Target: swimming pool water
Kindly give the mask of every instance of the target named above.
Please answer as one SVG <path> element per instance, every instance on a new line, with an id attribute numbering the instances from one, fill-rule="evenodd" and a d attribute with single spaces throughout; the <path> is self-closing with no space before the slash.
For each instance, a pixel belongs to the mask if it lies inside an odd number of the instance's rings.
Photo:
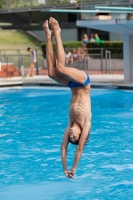
<path id="1" fill-rule="evenodd" d="M 70 89 L 60 88 L 32 87 L 34 88 L 16 88 L 0 90 L 0 200 L 45 200 L 49 199 L 53 200 L 82 199 L 89 200 L 118 199 L 122 200 L 133 199 L 133 91 L 109 89 L 95 89 L 91 90 L 92 111 L 92 127 L 90 137 L 90 142 L 86 145 L 81 159 L 78 165 L 75 176 L 76 180 L 66 179 L 63 173 L 60 152 L 60 148 L 64 130 L 68 122 L 68 111 L 71 94 Z M 68 169 L 72 164 L 74 155 L 76 148 L 74 145 L 70 144 L 68 148 Z"/>

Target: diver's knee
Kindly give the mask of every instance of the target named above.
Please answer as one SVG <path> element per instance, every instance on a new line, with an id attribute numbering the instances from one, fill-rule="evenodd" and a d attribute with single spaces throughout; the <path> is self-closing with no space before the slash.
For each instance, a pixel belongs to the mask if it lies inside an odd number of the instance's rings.
<path id="1" fill-rule="evenodd" d="M 55 78 L 55 73 L 51 71 L 49 73 L 48 71 L 48 76 L 51 78 Z"/>
<path id="2" fill-rule="evenodd" d="M 64 65 L 58 63 L 56 67 L 56 72 L 59 74 L 63 74 L 64 72 L 64 67 L 65 69 Z"/>

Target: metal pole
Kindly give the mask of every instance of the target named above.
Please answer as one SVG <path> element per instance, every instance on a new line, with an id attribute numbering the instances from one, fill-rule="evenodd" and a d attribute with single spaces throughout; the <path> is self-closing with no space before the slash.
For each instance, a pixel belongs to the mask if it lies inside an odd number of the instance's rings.
<path id="1" fill-rule="evenodd" d="M 22 79 L 24 76 L 24 71 L 23 60 L 23 56 L 21 59 L 21 73 Z"/>
<path id="2" fill-rule="evenodd" d="M 29 24 L 31 27 L 32 23 L 32 14 L 30 10 L 29 12 Z"/>
<path id="3" fill-rule="evenodd" d="M 109 68 L 111 74 L 111 52 L 109 50 Z"/>
<path id="4" fill-rule="evenodd" d="M 36 74 L 39 75 L 38 62 L 38 53 L 36 48 L 35 52 L 36 50 Z"/>
<path id="5" fill-rule="evenodd" d="M 106 56 L 105 54 L 106 62 L 106 75 L 107 73 L 107 49 L 105 52 Z"/>
<path id="6" fill-rule="evenodd" d="M 107 64 L 108 54 L 109 56 L 109 70 L 111 73 L 111 65 L 110 61 L 111 57 L 111 52 L 107 50 L 106 51 L 106 74 L 108 71 L 108 62 Z"/>
<path id="7" fill-rule="evenodd" d="M 20 64 L 20 50 L 18 50 L 18 70 L 19 70 L 21 65 Z"/>
<path id="8" fill-rule="evenodd" d="M 7 78 L 8 76 L 8 57 L 6 57 L 6 66 Z"/>
<path id="9" fill-rule="evenodd" d="M 103 74 L 103 48 L 101 48 L 101 71 Z"/>

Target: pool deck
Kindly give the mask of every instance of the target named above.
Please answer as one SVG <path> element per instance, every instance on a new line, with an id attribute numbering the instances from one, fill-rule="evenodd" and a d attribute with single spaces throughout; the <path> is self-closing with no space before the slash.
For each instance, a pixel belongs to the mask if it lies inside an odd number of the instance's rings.
<path id="1" fill-rule="evenodd" d="M 50 79 L 47 75 L 38 75 L 40 76 L 28 77 L 23 77 L 25 78 L 19 77 L 15 77 L 9 78 L 11 77 L 5 78 L 0 78 L 0 87 L 4 87 L 19 86 L 62 86 L 54 81 L 55 80 Z M 91 87 L 93 88 L 111 87 L 115 87 L 121 89 L 133 89 L 133 81 L 132 83 L 128 83 L 124 82 L 124 75 L 122 74 L 92 74 L 90 75 L 91 83 Z"/>

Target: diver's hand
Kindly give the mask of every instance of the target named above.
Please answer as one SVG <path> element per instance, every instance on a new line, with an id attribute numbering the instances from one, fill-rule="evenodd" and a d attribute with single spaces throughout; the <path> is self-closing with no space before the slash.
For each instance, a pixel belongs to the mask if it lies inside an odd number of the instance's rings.
<path id="1" fill-rule="evenodd" d="M 74 173 L 75 175 L 76 168 L 72 167 L 71 170 L 68 171 L 68 173 L 72 176 L 70 177 L 74 178 Z"/>
<path id="2" fill-rule="evenodd" d="M 64 172 L 67 178 L 70 178 L 75 179 L 74 176 L 74 172 L 73 174 L 72 170 L 65 170 Z"/>

